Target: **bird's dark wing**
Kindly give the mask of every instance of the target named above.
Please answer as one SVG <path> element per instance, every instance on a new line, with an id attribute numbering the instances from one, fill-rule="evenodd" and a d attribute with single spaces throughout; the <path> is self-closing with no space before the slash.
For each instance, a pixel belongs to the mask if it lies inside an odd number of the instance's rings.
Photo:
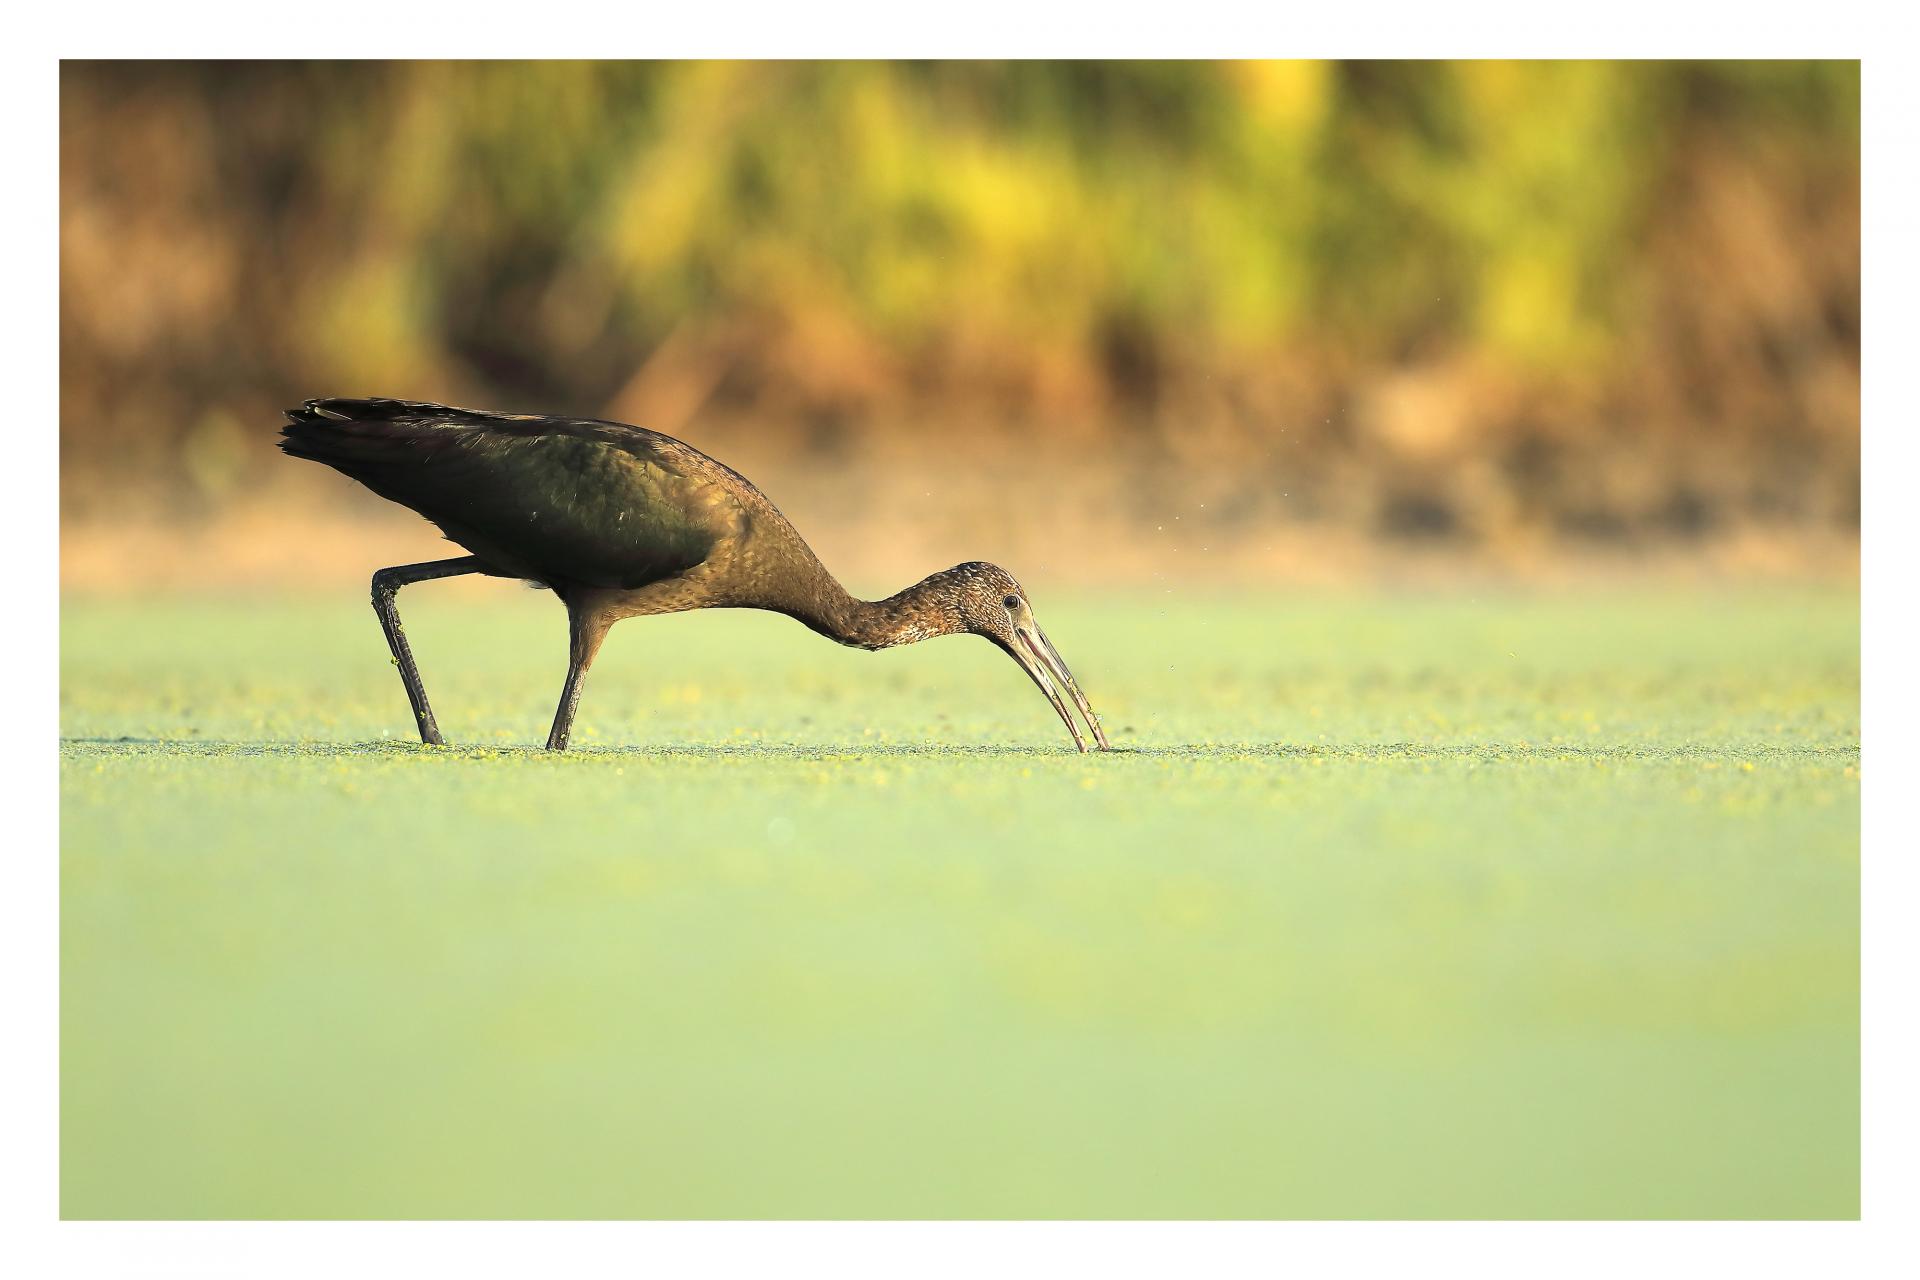
<path id="1" fill-rule="evenodd" d="M 639 428 L 589 420 L 492 414 L 411 401 L 322 399 L 288 412 L 279 447 L 289 454 L 326 463 L 439 525 L 449 537 L 504 572 L 545 582 L 631 588 L 673 576 L 702 563 L 720 540 L 739 533 L 749 515 L 732 489 L 745 480 L 680 441 Z"/>

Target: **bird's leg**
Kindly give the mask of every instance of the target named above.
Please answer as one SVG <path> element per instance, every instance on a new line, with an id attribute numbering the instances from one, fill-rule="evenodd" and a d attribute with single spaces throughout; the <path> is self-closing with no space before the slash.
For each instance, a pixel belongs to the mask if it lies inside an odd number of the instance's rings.
<path id="1" fill-rule="evenodd" d="M 434 745 L 444 745 L 429 704 L 395 604 L 396 593 L 401 587 L 415 582 L 489 571 L 478 558 L 470 556 L 380 569 L 372 577 L 372 602 L 385 634 L 395 663 L 399 668 L 422 741 Z"/>
<path id="2" fill-rule="evenodd" d="M 571 727 L 580 699 L 584 677 L 614 620 L 613 616 L 602 610 L 582 603 L 569 602 L 570 634 L 570 661 L 566 682 L 546 746 L 548 750 L 563 751 L 568 747 Z"/>

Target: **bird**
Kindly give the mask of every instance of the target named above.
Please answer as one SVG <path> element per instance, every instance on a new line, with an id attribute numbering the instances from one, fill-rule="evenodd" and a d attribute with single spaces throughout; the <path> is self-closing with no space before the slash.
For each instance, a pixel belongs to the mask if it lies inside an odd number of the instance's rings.
<path id="1" fill-rule="evenodd" d="M 546 748 L 567 750 L 586 675 L 612 625 L 628 618 L 707 608 L 752 608 L 780 613 L 843 645 L 875 651 L 947 635 L 981 635 L 1011 657 L 1047 698 L 1081 752 L 1090 750 L 1061 690 L 1073 699 L 1100 751 L 1112 749 L 1100 719 L 1035 616 L 1026 592 L 1006 569 L 980 560 L 957 564 L 879 601 L 859 600 L 840 584 L 780 510 L 743 475 L 681 440 L 641 427 L 598 419 L 491 412 L 393 398 L 317 398 L 286 412 L 277 445 L 288 456 L 323 463 L 430 521 L 469 555 L 379 569 L 372 577 L 372 600 L 424 744 L 444 745 L 397 610 L 396 594 L 409 584 L 470 574 L 516 579 L 550 590 L 565 606 L 569 617 L 569 665 Z"/>

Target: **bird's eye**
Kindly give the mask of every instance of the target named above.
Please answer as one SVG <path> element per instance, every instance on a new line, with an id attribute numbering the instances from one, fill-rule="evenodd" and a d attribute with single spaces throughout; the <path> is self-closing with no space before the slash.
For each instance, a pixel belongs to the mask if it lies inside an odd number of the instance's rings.
<path id="1" fill-rule="evenodd" d="M 1010 611 L 1016 610 L 1020 602 L 1018 597 L 1013 595 L 1008 595 L 1003 598 L 1003 605 Z"/>

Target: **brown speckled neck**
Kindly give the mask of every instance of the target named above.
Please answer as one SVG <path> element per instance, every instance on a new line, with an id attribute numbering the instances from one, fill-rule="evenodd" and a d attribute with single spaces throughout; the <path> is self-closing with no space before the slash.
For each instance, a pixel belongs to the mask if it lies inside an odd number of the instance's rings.
<path id="1" fill-rule="evenodd" d="M 800 607 L 790 610 L 793 616 L 815 631 L 848 646 L 876 650 L 967 630 L 961 611 L 955 601 L 951 570 L 929 577 L 881 601 L 865 601 L 852 596 L 830 577 L 831 589 L 818 590 Z"/>

